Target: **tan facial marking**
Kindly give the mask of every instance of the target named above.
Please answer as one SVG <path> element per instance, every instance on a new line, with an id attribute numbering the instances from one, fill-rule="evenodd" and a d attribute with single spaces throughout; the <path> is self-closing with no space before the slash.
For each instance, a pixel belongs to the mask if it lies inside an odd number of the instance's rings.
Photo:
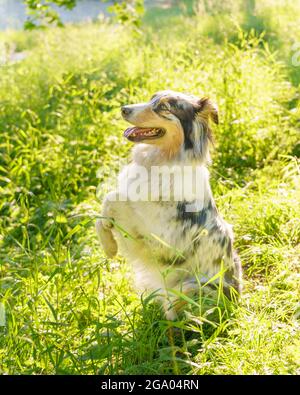
<path id="1" fill-rule="evenodd" d="M 150 106 L 147 106 L 144 110 L 139 112 L 139 113 L 134 116 L 134 123 L 135 125 L 143 127 L 143 126 L 148 127 L 150 126 L 153 127 L 157 125 L 152 125 L 153 122 L 157 121 L 155 114 L 152 110 Z"/>
<path id="2" fill-rule="evenodd" d="M 165 119 L 161 117 L 152 110 L 151 103 L 142 110 L 133 115 L 131 121 L 134 125 L 142 127 L 146 127 L 161 128 L 166 130 L 166 134 L 158 139 L 148 140 L 142 141 L 145 143 L 150 145 L 159 147 L 163 155 L 169 159 L 177 153 L 182 145 L 184 141 L 184 136 L 182 128 L 179 122 L 175 122 L 171 120 Z M 160 103 L 167 103 L 167 98 L 160 99 Z"/>
<path id="3" fill-rule="evenodd" d="M 136 129 L 128 129 L 133 139 L 131 141 L 144 144 L 147 146 L 158 147 L 160 154 L 169 159 L 178 153 L 181 148 L 185 143 L 185 139 L 199 151 L 201 151 L 197 144 L 200 145 L 200 137 L 194 133 L 205 133 L 207 138 L 212 141 L 212 132 L 210 126 L 210 120 L 218 124 L 218 114 L 216 106 L 206 97 L 199 99 L 195 96 L 182 94 L 170 91 L 161 91 L 152 97 L 150 102 L 126 106 L 130 110 L 127 114 L 123 115 L 125 119 L 136 127 Z M 193 124 L 202 126 L 200 129 L 194 128 Z M 188 123 L 185 130 L 182 128 Z M 145 129 L 144 131 L 138 129 Z"/>
<path id="4" fill-rule="evenodd" d="M 157 144 L 160 148 L 165 154 L 168 159 L 172 158 L 179 151 L 181 147 L 184 142 L 184 134 L 181 125 L 172 125 L 172 128 L 169 128 L 168 133 L 164 136 L 163 137 L 159 143 L 159 145 Z"/>

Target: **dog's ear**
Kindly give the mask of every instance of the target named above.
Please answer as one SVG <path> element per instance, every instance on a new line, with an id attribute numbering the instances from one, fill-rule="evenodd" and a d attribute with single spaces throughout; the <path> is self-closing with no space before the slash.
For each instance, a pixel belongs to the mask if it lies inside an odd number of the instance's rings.
<path id="1" fill-rule="evenodd" d="M 209 119 L 210 119 L 216 124 L 220 123 L 219 122 L 218 108 L 217 107 L 208 97 L 203 97 L 197 102 L 196 106 L 196 110 L 197 116 L 201 118 L 203 121 L 208 123 Z"/>

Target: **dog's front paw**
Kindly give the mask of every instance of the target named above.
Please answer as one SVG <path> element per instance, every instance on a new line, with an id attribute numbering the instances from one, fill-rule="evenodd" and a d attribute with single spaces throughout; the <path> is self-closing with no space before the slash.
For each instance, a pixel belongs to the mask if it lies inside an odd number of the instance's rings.
<path id="1" fill-rule="evenodd" d="M 106 230 L 110 231 L 113 227 L 113 219 L 109 217 L 104 217 L 100 220 L 97 220 L 101 222 L 101 226 Z M 96 229 L 97 227 L 97 222 L 96 224 Z"/>
<path id="2" fill-rule="evenodd" d="M 118 248 L 117 243 L 114 238 L 111 230 L 112 224 L 111 226 L 111 221 L 107 220 L 100 219 L 96 221 L 96 230 L 98 235 L 104 251 L 108 258 L 112 258 L 117 254 Z"/>

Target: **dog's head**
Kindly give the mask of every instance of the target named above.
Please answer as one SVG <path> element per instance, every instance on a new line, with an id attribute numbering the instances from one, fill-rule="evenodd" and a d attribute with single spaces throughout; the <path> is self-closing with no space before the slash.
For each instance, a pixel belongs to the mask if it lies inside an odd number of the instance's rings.
<path id="1" fill-rule="evenodd" d="M 135 126 L 125 130 L 124 135 L 128 140 L 137 143 L 143 143 L 155 145 L 159 148 L 168 152 L 174 154 L 181 149 L 189 151 L 197 158 L 205 156 L 208 150 L 208 144 L 212 139 L 212 134 L 210 126 L 210 120 L 218 124 L 218 112 L 216 106 L 206 97 L 202 98 L 198 98 L 194 96 L 170 91 L 161 91 L 152 96 L 149 102 L 131 105 L 122 106 L 122 117 Z"/>

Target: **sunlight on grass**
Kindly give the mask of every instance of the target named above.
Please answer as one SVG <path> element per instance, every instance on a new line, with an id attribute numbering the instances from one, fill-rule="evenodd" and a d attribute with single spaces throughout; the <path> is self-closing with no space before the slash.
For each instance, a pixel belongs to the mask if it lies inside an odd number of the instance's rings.
<path id="1" fill-rule="evenodd" d="M 0 372 L 16 374 L 150 373 L 239 374 L 300 374 L 299 344 L 300 290 L 299 258 L 300 254 L 299 87 L 300 68 L 290 65 L 290 42 L 300 39 L 298 27 L 293 22 L 300 13 L 300 7 L 290 1 L 288 7 L 266 0 L 259 3 L 255 20 L 248 19 L 239 11 L 226 11 L 220 25 L 220 15 L 197 9 L 195 14 L 189 2 L 183 10 L 151 10 L 145 17 L 142 34 L 138 36 L 126 28 L 105 22 L 32 32 L 9 32 L 0 34 L 0 39 L 28 54 L 21 62 L 1 64 L 0 81 Z M 122 136 L 125 124 L 118 111 L 121 105 L 148 99 L 155 91 L 166 88 L 210 96 L 219 104 L 220 124 L 215 131 L 216 144 L 211 171 L 212 186 L 220 211 L 234 226 L 237 244 L 245 272 L 245 292 L 238 305 L 224 301 L 207 311 L 202 310 L 201 300 L 186 300 L 187 312 L 175 323 L 167 322 L 151 296 L 137 295 L 132 286 L 130 269 L 122 258 L 107 260 L 96 238 L 93 225 L 101 203 L 95 196 L 98 183 L 110 185 L 106 172 L 96 174 L 100 167 L 118 171 L 119 158 L 126 160 L 131 146 Z M 171 326 L 175 330 L 171 345 L 168 335 Z"/>

